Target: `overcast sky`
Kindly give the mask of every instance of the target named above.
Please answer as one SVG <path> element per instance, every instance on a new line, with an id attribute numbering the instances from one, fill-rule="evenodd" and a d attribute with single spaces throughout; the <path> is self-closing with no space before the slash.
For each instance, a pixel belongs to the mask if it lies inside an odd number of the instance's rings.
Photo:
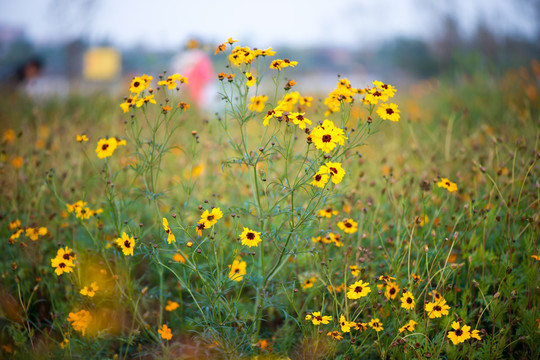
<path id="1" fill-rule="evenodd" d="M 499 34 L 524 36 L 530 38 L 538 34 L 540 26 L 538 0 L 289 0 L 258 1 L 254 0 L 192 0 L 188 1 L 154 0 L 0 0 L 0 27 L 16 27 L 24 30 L 27 35 L 40 42 L 65 40 L 80 36 L 94 43 L 106 41 L 125 47 L 140 45 L 155 49 L 177 48 L 193 37 L 217 43 L 223 41 L 230 36 L 242 40 L 243 44 L 260 47 L 285 45 L 306 47 L 319 44 L 361 47 L 367 45 L 374 45 L 397 35 L 430 38 L 440 30 L 442 15 L 451 14 L 456 17 L 464 34 L 470 34 L 482 20 Z"/>

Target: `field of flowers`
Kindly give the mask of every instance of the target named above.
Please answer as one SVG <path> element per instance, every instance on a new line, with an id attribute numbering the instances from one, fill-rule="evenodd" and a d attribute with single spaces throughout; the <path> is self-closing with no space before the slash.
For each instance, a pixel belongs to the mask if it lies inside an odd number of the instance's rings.
<path id="1" fill-rule="evenodd" d="M 2 252 L 0 294 L 0 353 L 2 358 L 225 359 L 533 359 L 540 358 L 539 262 L 540 214 L 539 208 L 540 62 L 502 75 L 465 74 L 444 80 L 434 79 L 403 89 L 375 79 L 369 84 L 351 84 L 344 75 L 336 78 L 336 86 L 325 94 L 298 93 L 294 79 L 296 60 L 280 58 L 272 49 L 259 50 L 242 47 L 230 38 L 215 51 L 230 64 L 219 70 L 221 110 L 211 116 L 191 105 L 184 92 L 190 81 L 180 74 L 143 74 L 133 79 L 124 99 L 101 95 L 35 102 L 11 92 L 0 97 L 1 154 L 0 227 Z"/>

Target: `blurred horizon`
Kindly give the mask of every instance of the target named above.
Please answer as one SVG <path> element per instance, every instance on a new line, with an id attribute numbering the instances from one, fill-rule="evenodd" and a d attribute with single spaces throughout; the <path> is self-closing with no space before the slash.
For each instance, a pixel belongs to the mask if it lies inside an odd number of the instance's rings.
<path id="1" fill-rule="evenodd" d="M 41 1 L 0 2 L 0 84 L 19 78 L 22 70 L 29 62 L 36 61 L 42 66 L 41 74 L 48 77 L 47 86 L 58 83 L 64 94 L 75 89 L 74 83 L 85 82 L 80 88 L 93 89 L 110 88 L 136 73 L 156 73 L 173 68 L 175 60 L 189 49 L 197 48 L 209 55 L 215 68 L 225 63 L 224 55 L 212 56 L 216 46 L 230 37 L 239 40 L 239 45 L 261 48 L 271 47 L 278 51 L 277 57 L 297 60 L 303 66 L 294 73 L 300 86 L 315 87 L 317 91 L 332 85 L 339 73 L 362 82 L 370 77 L 402 84 L 451 72 L 470 72 L 478 70 L 500 71 L 525 65 L 533 59 L 540 59 L 540 0 L 494 0 L 487 6 L 480 0 L 456 0 L 437 2 L 425 0 L 369 1 L 342 0 L 322 5 L 305 0 L 292 1 L 276 0 L 271 3 L 255 3 L 243 0 L 224 2 L 210 0 L 193 3 L 164 0 L 157 0 L 148 8 L 143 1 L 101 0 L 47 0 Z M 107 76 L 99 73 L 99 68 L 108 68 Z M 93 70 L 88 69 L 91 58 Z"/>

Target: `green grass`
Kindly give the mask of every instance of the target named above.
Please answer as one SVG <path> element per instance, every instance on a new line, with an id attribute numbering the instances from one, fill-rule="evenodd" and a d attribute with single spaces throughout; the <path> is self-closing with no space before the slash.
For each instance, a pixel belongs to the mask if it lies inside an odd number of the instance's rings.
<path id="1" fill-rule="evenodd" d="M 498 77 L 479 74 L 450 79 L 435 79 L 399 89 L 395 100 L 401 111 L 400 122 L 382 121 L 358 100 L 327 117 L 324 105 L 316 102 L 305 112 L 314 127 L 327 118 L 346 129 L 347 142 L 323 159 L 323 153 L 306 143 L 306 134 L 294 125 L 272 119 L 270 127 L 262 127 L 263 114 L 248 111 L 245 81 L 238 69 L 234 83 L 223 82 L 224 107 L 218 116 L 207 117 L 197 109 L 173 110 L 185 93 L 156 91 L 157 105 L 146 105 L 124 114 L 118 105 L 123 100 L 100 95 L 37 102 L 14 94 L 6 94 L 0 99 L 1 133 L 13 128 L 15 139 L 2 141 L 0 208 L 2 243 L 0 315 L 2 356 L 9 358 L 230 358 L 362 358 L 531 359 L 540 357 L 540 340 L 537 280 L 540 230 L 538 173 L 540 108 L 537 94 L 540 75 L 535 66 Z M 320 189 L 309 185 L 316 170 L 326 161 L 341 162 L 346 172 L 343 182 Z M 378 317 L 385 330 L 353 330 L 340 340 L 331 339 L 326 333 L 340 330 L 339 315 L 362 324 Z M 400 296 L 387 300 L 381 275 L 393 276 L 400 289 L 412 292 L 417 303 L 410 312 L 400 307 Z M 71 247 L 78 256 L 72 272 L 57 276 L 50 264 L 59 247 Z M 454 346 L 447 336 L 454 320 L 478 330 L 482 340 L 469 339 Z M 99 160 L 94 151 L 99 137 L 112 136 L 128 140 L 111 157 Z M 18 218 L 23 227 L 47 227 L 48 234 L 34 241 L 23 235 L 11 242 L 8 225 Z M 439 291 L 450 307 L 449 314 L 430 320 L 423 306 Z M 197 235 L 195 228 L 203 210 L 218 207 L 225 213 L 215 226 Z M 66 212 L 66 205 L 84 199 L 90 209 L 103 209 L 100 215 L 83 221 Z M 369 284 L 372 293 L 357 300 L 347 298 L 346 291 L 329 291 L 361 279 Z M 93 315 L 84 335 L 67 320 L 69 313 L 84 309 Z M 262 232 L 262 244 L 249 249 L 237 240 L 244 226 Z M 124 256 L 114 241 L 124 232 L 137 238 L 133 256 Z M 229 267 L 236 258 L 247 262 L 247 272 L 239 283 L 229 279 Z M 328 325 L 315 325 L 304 317 L 316 310 L 334 318 Z M 312 237 L 326 237 L 329 232 L 340 234 L 344 246 L 312 242 Z M 359 223 L 357 233 L 343 233 L 336 224 L 348 217 Z M 272 89 L 265 113 L 282 97 L 283 79 L 275 79 L 277 98 Z M 167 218 L 177 241 L 168 245 L 161 218 Z M 94 297 L 82 296 L 79 290 L 94 281 L 100 285 Z M 440 176 L 457 183 L 457 193 L 437 186 Z M 156 332 L 165 323 L 172 329 L 173 339 L 166 341 Z M 317 211 L 331 207 L 340 213 L 330 219 L 318 217 Z M 158 107 L 168 96 L 173 109 L 164 116 Z M 413 333 L 397 331 L 410 320 L 418 322 Z M 75 136 L 85 132 L 91 141 L 78 144 Z M 172 313 L 165 310 L 168 300 L 180 304 Z M 181 254 L 188 260 L 184 263 L 173 261 L 173 254 Z M 315 277 L 314 287 L 304 288 L 303 281 Z M 352 276 L 350 265 L 359 266 L 359 277 Z M 19 169 L 11 162 L 19 156 L 24 160 Z M 412 274 L 423 280 L 415 283 Z"/>

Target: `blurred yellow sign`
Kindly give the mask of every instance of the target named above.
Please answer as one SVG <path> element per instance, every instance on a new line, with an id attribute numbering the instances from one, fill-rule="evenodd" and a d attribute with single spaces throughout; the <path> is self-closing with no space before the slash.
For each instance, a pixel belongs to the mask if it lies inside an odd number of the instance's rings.
<path id="1" fill-rule="evenodd" d="M 121 55 L 116 49 L 109 47 L 98 47 L 87 50 L 84 55 L 83 75 L 86 80 L 97 81 L 106 81 L 115 79 L 120 75 L 121 69 Z"/>

